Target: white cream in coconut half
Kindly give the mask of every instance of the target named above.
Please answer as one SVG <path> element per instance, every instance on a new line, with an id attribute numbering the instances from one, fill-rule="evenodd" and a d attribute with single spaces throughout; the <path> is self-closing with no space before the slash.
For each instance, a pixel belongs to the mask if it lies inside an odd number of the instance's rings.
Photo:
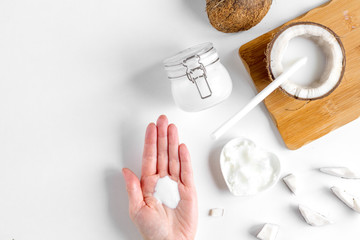
<path id="1" fill-rule="evenodd" d="M 267 152 L 258 147 L 250 140 L 242 138 L 237 138 L 228 142 L 224 147 L 221 153 L 220 160 L 221 169 L 226 183 L 231 193 L 236 196 L 245 196 L 254 195 L 270 188 L 276 184 L 279 178 L 281 170 L 280 160 L 273 153 Z"/>
<path id="2" fill-rule="evenodd" d="M 307 86 L 301 86 L 301 85 L 291 81 L 290 79 L 281 85 L 281 88 L 290 95 L 296 98 L 308 100 L 321 98 L 331 93 L 339 84 L 343 75 L 343 69 L 345 66 L 345 52 L 336 35 L 328 29 L 321 25 L 309 22 L 305 23 L 296 23 L 290 26 L 289 26 L 275 37 L 268 51 L 270 55 L 270 61 L 267 63 L 271 76 L 276 79 L 285 70 L 282 61 L 290 41 L 294 38 L 298 37 L 302 37 L 310 39 L 316 43 L 323 51 L 326 57 L 326 63 L 324 71 L 321 77 Z"/>

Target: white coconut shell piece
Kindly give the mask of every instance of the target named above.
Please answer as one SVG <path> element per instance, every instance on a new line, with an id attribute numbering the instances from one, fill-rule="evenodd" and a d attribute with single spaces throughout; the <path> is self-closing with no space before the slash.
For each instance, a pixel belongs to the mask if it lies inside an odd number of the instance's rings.
<path id="1" fill-rule="evenodd" d="M 327 217 L 307 207 L 303 205 L 299 205 L 299 210 L 305 220 L 309 225 L 314 226 L 323 226 L 332 223 Z"/>
<path id="2" fill-rule="evenodd" d="M 296 176 L 292 174 L 290 174 L 283 178 L 283 180 L 284 182 L 291 191 L 296 195 L 298 190 L 298 186 Z"/>
<path id="3" fill-rule="evenodd" d="M 257 237 L 258 239 L 265 240 L 275 240 L 278 233 L 280 227 L 278 225 L 274 224 L 272 224 L 266 223 L 258 234 Z"/>
<path id="4" fill-rule="evenodd" d="M 214 209 L 210 209 L 209 214 L 210 216 L 215 217 L 222 217 L 224 214 L 224 209 L 220 208 L 212 208 Z"/>
<path id="5" fill-rule="evenodd" d="M 354 200 L 354 208 L 357 209 L 355 210 L 359 212 L 360 208 L 360 203 L 357 199 L 357 201 Z"/>
<path id="6" fill-rule="evenodd" d="M 344 190 L 334 186 L 334 187 L 331 188 L 332 192 L 343 202 L 349 207 L 355 211 L 359 213 L 360 213 L 360 198 L 358 197 L 356 197 L 350 194 Z"/>
<path id="7" fill-rule="evenodd" d="M 327 174 L 343 178 L 350 179 L 360 179 L 360 173 L 356 173 L 350 169 L 346 167 L 326 167 L 324 168 L 320 168 L 320 171 Z"/>

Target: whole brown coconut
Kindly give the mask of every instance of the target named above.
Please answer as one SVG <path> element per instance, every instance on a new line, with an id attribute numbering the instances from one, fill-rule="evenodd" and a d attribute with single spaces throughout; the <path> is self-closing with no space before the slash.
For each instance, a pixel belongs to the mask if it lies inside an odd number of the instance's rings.
<path id="1" fill-rule="evenodd" d="M 272 3 L 272 0 L 207 0 L 206 8 L 209 20 L 213 27 L 220 31 L 227 33 L 242 31 L 248 30 L 259 23 L 267 13 Z"/>

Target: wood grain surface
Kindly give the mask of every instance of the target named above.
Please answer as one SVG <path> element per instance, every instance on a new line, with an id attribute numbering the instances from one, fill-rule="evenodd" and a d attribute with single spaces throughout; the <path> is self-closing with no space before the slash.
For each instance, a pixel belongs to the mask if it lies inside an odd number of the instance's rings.
<path id="1" fill-rule="evenodd" d="M 294 22 L 307 21 L 319 23 L 332 29 L 340 38 L 344 45 L 346 54 L 346 67 L 344 76 L 338 88 L 327 97 L 318 100 L 310 101 L 297 100 L 287 95 L 278 89 L 265 99 L 265 104 L 285 143 L 288 148 L 294 150 L 299 148 L 354 120 L 360 116 L 360 0 L 334 0 L 312 10 L 305 14 L 257 38 L 242 46 L 239 50 L 239 54 L 255 85 L 259 92 L 271 82 L 266 69 L 265 52 L 268 44 L 272 38 L 280 29 L 286 25 Z"/>

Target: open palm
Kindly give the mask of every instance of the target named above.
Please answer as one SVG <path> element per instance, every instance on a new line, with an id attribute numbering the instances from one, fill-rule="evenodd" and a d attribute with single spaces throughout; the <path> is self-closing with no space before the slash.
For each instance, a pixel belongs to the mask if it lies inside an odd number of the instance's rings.
<path id="1" fill-rule="evenodd" d="M 178 134 L 176 126 L 172 124 L 168 125 L 167 117 L 163 115 L 157 119 L 157 124 L 151 123 L 148 125 L 145 136 L 141 180 L 130 170 L 126 168 L 123 169 L 123 173 L 126 183 L 129 200 L 129 213 L 131 218 L 136 225 L 143 236 L 147 240 L 190 240 L 195 238 L 197 223 L 197 198 L 193 179 L 193 175 L 188 148 L 183 144 L 179 145 Z M 172 180 L 177 181 L 180 195 L 180 202 L 176 208 L 172 209 L 160 203 L 153 196 L 156 184 L 158 179 L 168 175 Z"/>

